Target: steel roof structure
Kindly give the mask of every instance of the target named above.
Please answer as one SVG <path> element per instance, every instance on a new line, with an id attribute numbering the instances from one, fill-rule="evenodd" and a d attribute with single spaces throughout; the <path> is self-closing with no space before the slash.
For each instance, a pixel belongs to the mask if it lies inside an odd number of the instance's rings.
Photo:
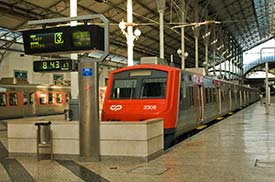
<path id="1" fill-rule="evenodd" d="M 185 30 L 185 42 L 186 50 L 189 54 L 186 60 L 186 67 L 194 67 L 195 63 L 195 46 L 194 29 L 197 28 L 199 35 L 199 64 L 201 68 L 205 59 L 205 44 L 209 44 L 209 60 L 213 62 L 216 53 L 218 61 L 229 60 L 238 67 L 242 67 L 242 53 L 274 37 L 274 19 L 275 11 L 274 0 L 229 0 L 225 1 L 221 0 L 166 0 L 164 15 L 165 30 L 164 28 L 165 53 L 165 57 L 168 61 L 173 54 L 175 63 L 180 66 L 181 62 L 180 57 L 177 52 L 181 45 L 180 35 L 181 35 L 180 29 L 172 29 L 177 25 L 186 25 Z M 28 21 L 41 19 L 63 17 L 68 17 L 70 13 L 70 0 L 0 0 L 0 36 L 1 60 L 5 54 L 8 49 L 22 51 L 22 48 L 13 45 L 13 43 L 22 43 L 21 35 L 16 32 L 21 29 L 29 29 Z M 134 59 L 137 60 L 144 56 L 159 56 L 159 14 L 156 0 L 133 0 L 133 20 L 142 33 L 138 40 L 134 41 Z M 126 39 L 119 29 L 118 24 L 123 20 L 127 20 L 127 0 L 78 0 L 78 15 L 99 14 L 105 15 L 110 21 L 110 48 L 111 54 L 123 57 L 127 57 L 127 48 Z M 185 22 L 182 21 L 183 12 L 185 16 Z M 204 24 L 198 24 L 201 22 L 207 22 Z M 210 23 L 215 21 L 219 24 Z M 208 38 L 205 37 L 208 32 Z"/>

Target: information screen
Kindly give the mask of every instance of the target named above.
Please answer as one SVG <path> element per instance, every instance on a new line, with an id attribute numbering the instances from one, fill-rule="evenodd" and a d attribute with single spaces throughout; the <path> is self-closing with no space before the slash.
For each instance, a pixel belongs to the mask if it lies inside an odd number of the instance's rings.
<path id="1" fill-rule="evenodd" d="M 72 71 L 73 67 L 72 61 L 71 59 L 67 59 L 65 60 L 56 60 L 38 61 L 34 61 L 33 64 L 33 71 L 36 72 L 42 72 L 59 71 Z"/>
<path id="2" fill-rule="evenodd" d="M 25 54 L 42 54 L 44 55 L 54 53 L 62 53 L 83 52 L 88 52 L 92 50 L 97 50 L 104 51 L 104 29 L 98 26 L 92 25 L 81 25 L 83 26 L 67 27 L 69 26 L 64 27 L 60 27 L 44 29 L 23 31 L 23 38 L 24 44 Z"/>
<path id="3" fill-rule="evenodd" d="M 30 44 L 29 45 L 31 50 L 33 50 L 38 49 L 36 50 L 43 49 L 50 49 L 55 48 L 60 49 L 58 48 L 63 48 L 65 44 L 64 37 L 64 36 L 63 32 L 55 32 L 53 33 L 49 33 L 33 34 L 29 36 L 29 40 Z"/>
<path id="4" fill-rule="evenodd" d="M 72 37 L 73 35 L 73 47 L 81 48 L 82 47 L 90 47 L 91 45 L 91 39 L 90 32 L 88 31 L 75 31 L 77 32 L 73 32 Z"/>

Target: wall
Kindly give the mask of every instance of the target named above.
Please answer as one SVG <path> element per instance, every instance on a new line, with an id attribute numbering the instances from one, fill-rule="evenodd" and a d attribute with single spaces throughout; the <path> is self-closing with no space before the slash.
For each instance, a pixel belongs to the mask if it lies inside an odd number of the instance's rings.
<path id="1" fill-rule="evenodd" d="M 5 55 L 4 59 L 2 62 L 0 66 L 0 78 L 5 77 L 14 77 L 14 70 L 18 70 L 27 71 L 27 75 L 28 79 L 29 82 L 35 84 L 41 84 L 39 83 L 46 84 L 53 84 L 53 73 L 37 73 L 33 72 L 33 61 L 38 60 L 42 59 L 41 58 L 37 56 L 31 56 L 18 52 L 8 51 Z M 55 74 L 65 75 L 64 76 L 64 80 L 70 80 L 70 75 L 69 73 L 57 72 Z"/>
<path id="2" fill-rule="evenodd" d="M 163 151 L 164 146 L 163 141 L 164 134 L 163 131 L 163 119 L 156 119 L 134 122 L 100 122 L 100 154 L 103 159 L 127 157 L 149 160 L 160 155 Z M 8 125 L 8 150 L 11 156 L 13 155 L 36 154 L 36 127 L 34 124 L 38 120 L 42 120 L 38 122 L 43 122 L 51 120 L 52 124 L 51 126 L 53 143 L 53 154 L 57 157 L 57 155 L 61 155 L 65 157 L 69 155 L 75 156 L 79 156 L 79 121 L 64 121 L 62 118 L 58 117 L 56 119 L 50 118 L 51 116 L 46 117 L 34 118 L 16 119 L 7 121 Z"/>
<path id="3" fill-rule="evenodd" d="M 18 52 L 8 51 L 5 55 L 4 59 L 0 65 L 0 78 L 7 77 L 14 77 L 14 70 L 18 70 L 27 71 L 27 75 L 28 79 L 29 82 L 35 84 L 53 84 L 53 75 L 56 74 L 60 75 L 64 75 L 64 80 L 71 80 L 71 76 L 70 72 L 66 73 L 67 72 L 44 73 L 41 73 L 33 72 L 33 61 L 39 60 L 42 58 L 38 56 L 33 56 L 22 54 L 24 53 Z M 99 86 L 101 87 L 105 87 L 106 85 L 106 79 L 108 79 L 111 68 L 106 67 L 102 67 L 104 68 L 100 70 L 99 81 Z"/>

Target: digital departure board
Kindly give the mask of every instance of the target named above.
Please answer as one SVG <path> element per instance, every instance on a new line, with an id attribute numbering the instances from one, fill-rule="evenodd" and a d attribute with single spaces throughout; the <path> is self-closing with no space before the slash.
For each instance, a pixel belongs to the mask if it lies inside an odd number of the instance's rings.
<path id="1" fill-rule="evenodd" d="M 52 49 L 60 49 L 64 47 L 64 33 L 62 32 L 56 32 L 54 33 L 49 33 L 33 34 L 29 36 L 29 49 L 32 50 Z"/>
<path id="2" fill-rule="evenodd" d="M 104 29 L 98 26 L 92 25 L 84 25 L 72 27 L 68 26 L 64 27 L 59 27 L 43 29 L 23 31 L 23 40 L 24 44 L 25 54 L 40 54 L 61 53 L 84 52 L 82 51 L 88 52 L 92 50 L 99 50 L 104 51 Z"/>
<path id="3" fill-rule="evenodd" d="M 33 71 L 36 72 L 42 72 L 65 71 L 74 71 L 75 68 L 73 60 L 69 59 L 63 59 L 59 60 L 55 60 L 35 61 L 33 63 Z"/>

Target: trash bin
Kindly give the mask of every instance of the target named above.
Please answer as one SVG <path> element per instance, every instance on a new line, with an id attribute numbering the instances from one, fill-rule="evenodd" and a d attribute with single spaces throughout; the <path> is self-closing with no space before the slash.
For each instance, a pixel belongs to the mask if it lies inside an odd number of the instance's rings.
<path id="1" fill-rule="evenodd" d="M 37 135 L 38 139 L 38 143 L 41 144 L 47 144 L 51 142 L 51 123 L 50 121 L 46 123 L 35 123 L 36 126 L 38 126 L 38 137 Z"/>
<path id="2" fill-rule="evenodd" d="M 50 149 L 51 161 L 53 158 L 52 141 L 51 127 L 51 123 L 50 121 L 48 122 L 39 122 L 35 123 L 35 126 L 37 126 L 37 157 L 39 161 L 39 149 L 42 148 L 46 148 Z"/>

